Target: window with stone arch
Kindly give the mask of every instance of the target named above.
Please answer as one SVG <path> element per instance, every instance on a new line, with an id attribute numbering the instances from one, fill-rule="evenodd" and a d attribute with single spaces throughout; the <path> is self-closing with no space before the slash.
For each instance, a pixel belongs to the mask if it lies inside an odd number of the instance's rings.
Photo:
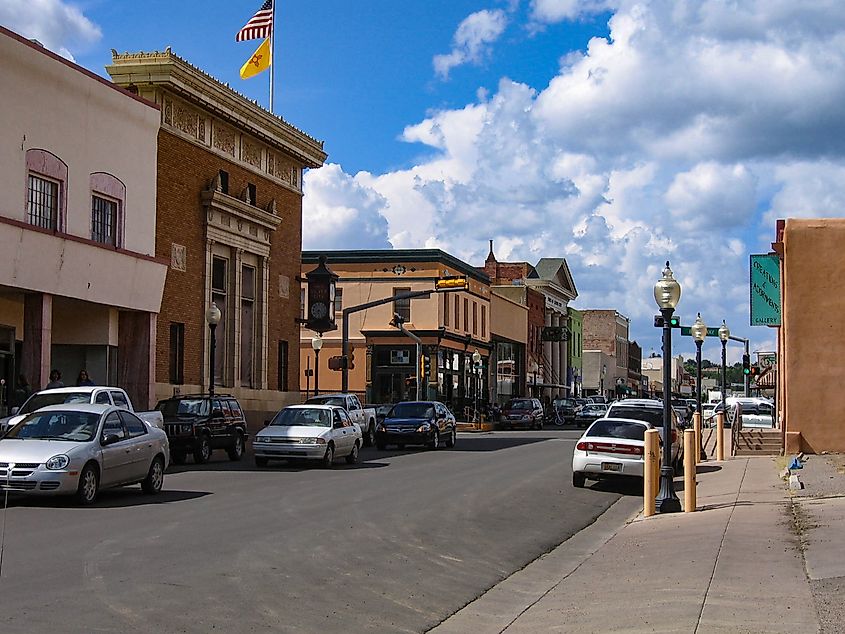
<path id="1" fill-rule="evenodd" d="M 100 172 L 90 174 L 91 208 L 91 239 L 96 242 L 119 248 L 123 246 L 123 221 L 126 191 L 125 184 L 111 174 Z"/>
<path id="2" fill-rule="evenodd" d="M 56 232 L 64 232 L 66 225 L 66 199 L 68 172 L 67 164 L 51 152 L 41 149 L 29 149 L 26 153 L 26 167 L 27 173 L 26 192 L 26 221 L 31 225 Z"/>

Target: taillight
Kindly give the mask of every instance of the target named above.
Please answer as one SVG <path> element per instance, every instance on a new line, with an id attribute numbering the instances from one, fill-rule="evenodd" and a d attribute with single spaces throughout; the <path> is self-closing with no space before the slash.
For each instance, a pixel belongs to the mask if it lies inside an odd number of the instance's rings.
<path id="1" fill-rule="evenodd" d="M 607 453 L 614 453 L 626 455 L 632 455 L 643 456 L 643 447 L 638 445 L 617 444 L 607 443 L 580 442 L 576 445 L 576 449 L 583 451 L 593 451 Z"/>

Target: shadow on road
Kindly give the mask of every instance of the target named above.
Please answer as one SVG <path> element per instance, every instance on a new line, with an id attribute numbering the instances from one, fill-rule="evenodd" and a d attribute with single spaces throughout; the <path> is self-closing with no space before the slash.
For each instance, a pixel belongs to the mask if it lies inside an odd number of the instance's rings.
<path id="1" fill-rule="evenodd" d="M 168 474 L 173 474 L 193 472 L 268 472 L 276 471 L 285 472 L 298 472 L 321 468 L 317 460 L 270 460 L 267 466 L 260 467 L 255 464 L 254 457 L 250 449 L 247 450 L 240 461 L 229 461 L 222 452 L 220 459 L 213 453 L 212 460 L 204 464 L 193 464 L 190 457 L 185 464 L 179 465 L 171 464 L 167 471 Z M 331 470 L 350 470 L 378 468 L 388 466 L 387 463 L 372 462 L 369 460 L 376 460 L 380 457 L 387 457 L 383 454 L 376 454 L 374 449 L 361 449 L 359 463 L 355 465 L 350 465 L 342 458 L 336 459 Z"/>
<path id="2" fill-rule="evenodd" d="M 441 446 L 437 451 L 458 452 L 490 452 L 537 443 L 554 438 L 550 436 L 544 436 L 521 437 L 496 435 L 474 436 L 468 436 L 460 435 L 454 448 L 447 448 Z M 361 452 L 362 460 L 367 460 L 371 455 L 375 458 L 436 451 L 420 445 L 409 445 L 404 448 L 400 448 L 395 445 L 389 445 L 385 450 L 366 450 Z"/>
<path id="3" fill-rule="evenodd" d="M 148 495 L 142 492 L 139 486 L 130 486 L 104 490 L 99 493 L 97 500 L 91 508 L 115 508 L 173 503 L 182 502 L 207 496 L 212 492 L 171 490 L 164 488 L 158 495 Z M 73 496 L 37 497 L 9 496 L 9 507 L 48 508 L 65 508 L 78 506 Z"/>

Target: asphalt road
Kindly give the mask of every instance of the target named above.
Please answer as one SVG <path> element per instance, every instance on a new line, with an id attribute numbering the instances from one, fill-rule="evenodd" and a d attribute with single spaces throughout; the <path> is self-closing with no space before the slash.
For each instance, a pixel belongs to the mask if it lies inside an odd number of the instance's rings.
<path id="1" fill-rule="evenodd" d="M 627 490 L 606 483 L 578 490 L 571 486 L 571 451 L 579 432 L 546 430 L 459 435 L 455 449 L 386 451 L 363 450 L 361 464 L 352 467 L 339 460 L 331 471 L 296 464 L 257 469 L 248 454 L 241 463 L 230 463 L 221 450 L 209 464 L 170 468 L 160 496 L 144 496 L 138 486 L 103 492 L 95 507 L 79 508 L 68 500 L 41 498 L 15 499 L 6 512 L 4 560 L 0 578 L 0 631 L 4 634 L 46 632 L 425 632 L 485 591 L 590 523 Z"/>

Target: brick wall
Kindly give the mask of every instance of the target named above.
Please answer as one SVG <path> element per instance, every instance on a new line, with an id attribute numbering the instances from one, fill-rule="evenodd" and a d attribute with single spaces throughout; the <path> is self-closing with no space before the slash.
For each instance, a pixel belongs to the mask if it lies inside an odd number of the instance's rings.
<path id="1" fill-rule="evenodd" d="M 600 350 L 606 354 L 615 357 L 616 353 L 616 334 L 617 330 L 615 310 L 585 310 L 583 314 L 583 350 Z"/>
<path id="2" fill-rule="evenodd" d="M 203 368 L 204 304 L 206 245 L 204 211 L 200 196 L 221 169 L 229 172 L 229 191 L 234 195 L 243 190 L 249 181 L 257 186 L 257 207 L 264 209 L 274 197 L 277 211 L 282 221 L 271 237 L 268 301 L 268 385 L 271 391 L 278 388 L 278 340 L 288 340 L 288 390 L 298 391 L 299 359 L 299 327 L 295 320 L 299 315 L 300 286 L 296 279 L 300 271 L 302 201 L 299 194 L 179 137 L 163 128 L 158 137 L 158 176 L 156 246 L 157 255 L 170 260 L 173 242 L 187 247 L 186 272 L 169 269 L 159 316 L 156 349 L 156 382 L 169 383 L 169 332 L 171 322 L 185 323 L 184 372 L 185 385 L 204 385 Z M 279 298 L 279 275 L 287 276 L 290 281 L 289 298 Z"/>

